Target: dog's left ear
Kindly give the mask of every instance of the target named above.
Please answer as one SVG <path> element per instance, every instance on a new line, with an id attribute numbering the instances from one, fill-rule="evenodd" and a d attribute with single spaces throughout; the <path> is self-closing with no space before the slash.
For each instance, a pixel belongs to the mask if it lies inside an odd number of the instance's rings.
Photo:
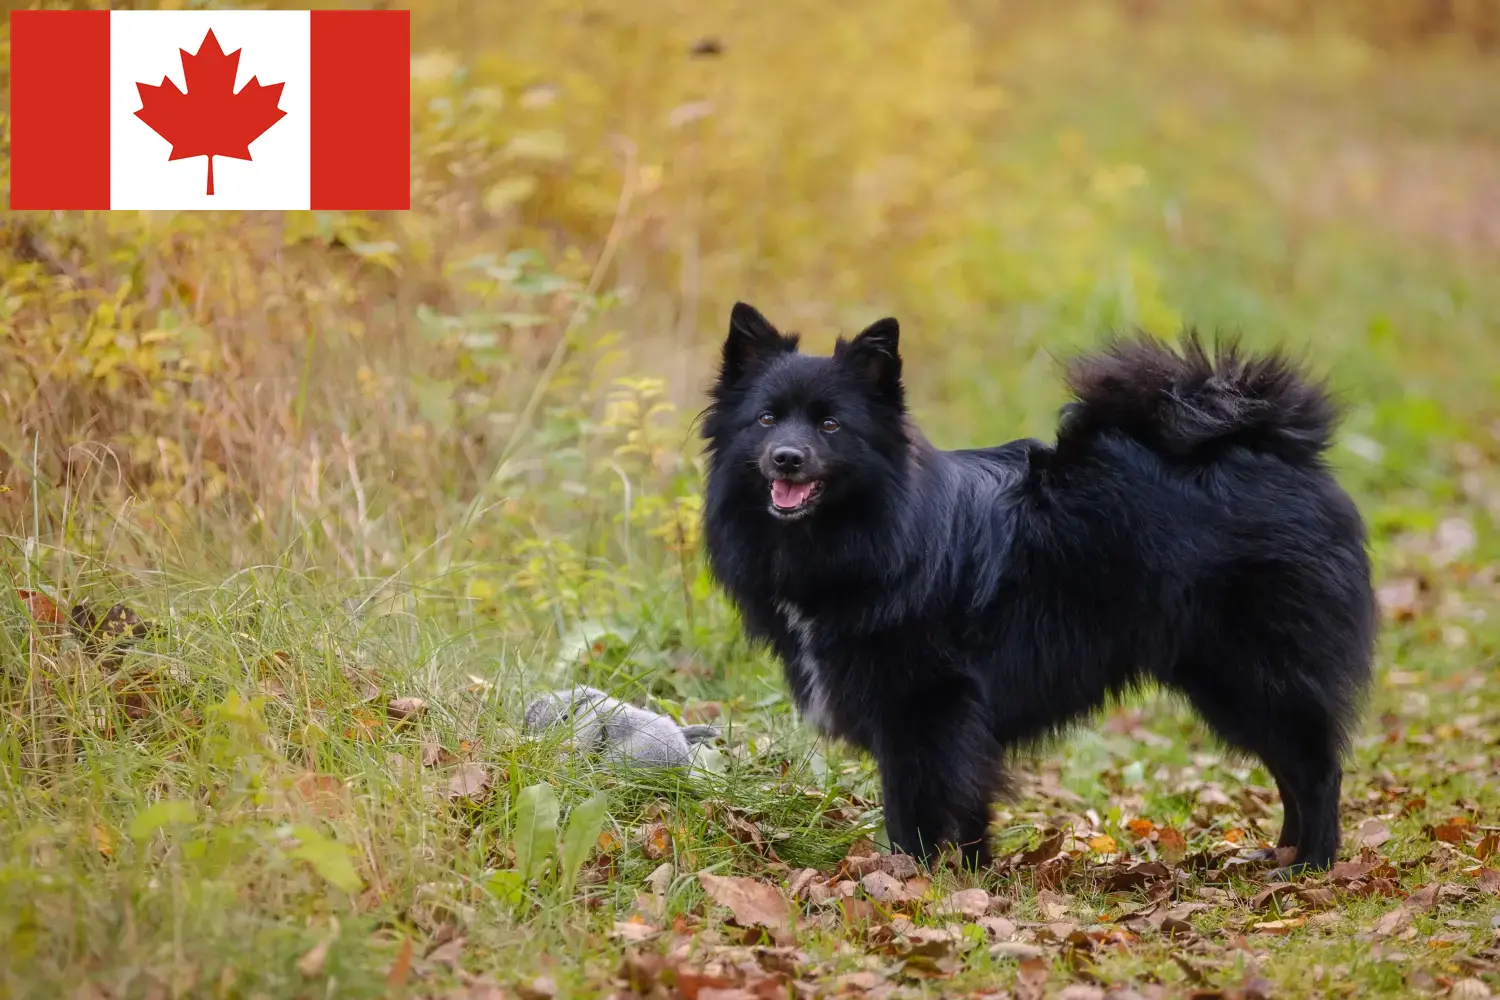
<path id="1" fill-rule="evenodd" d="M 846 342 L 841 338 L 836 344 L 834 357 L 847 367 L 854 369 L 871 382 L 881 396 L 899 404 L 904 395 L 901 379 L 901 359 L 899 353 L 899 324 L 895 318 L 886 318 L 875 322 L 850 341 Z"/>

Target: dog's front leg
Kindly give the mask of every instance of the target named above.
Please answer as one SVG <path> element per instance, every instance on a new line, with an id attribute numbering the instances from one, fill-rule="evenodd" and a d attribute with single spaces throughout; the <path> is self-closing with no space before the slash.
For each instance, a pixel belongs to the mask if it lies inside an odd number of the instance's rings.
<path id="1" fill-rule="evenodd" d="M 950 843 L 960 848 L 965 867 L 978 868 L 990 863 L 988 835 L 991 805 L 1001 783 L 1000 748 L 976 711 L 966 705 L 935 704 L 925 699 L 906 706 L 901 719 L 889 727 L 875 753 L 881 774 L 887 833 L 893 848 L 927 863 L 941 845 Z"/>

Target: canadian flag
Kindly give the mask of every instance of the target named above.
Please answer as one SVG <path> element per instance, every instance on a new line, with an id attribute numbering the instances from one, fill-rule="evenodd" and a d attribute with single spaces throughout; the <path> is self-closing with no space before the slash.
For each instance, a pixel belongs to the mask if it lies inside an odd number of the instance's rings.
<path id="1" fill-rule="evenodd" d="M 15 11 L 11 11 L 11 209 L 295 209 L 405 210 L 410 202 L 410 20 L 408 11 Z"/>

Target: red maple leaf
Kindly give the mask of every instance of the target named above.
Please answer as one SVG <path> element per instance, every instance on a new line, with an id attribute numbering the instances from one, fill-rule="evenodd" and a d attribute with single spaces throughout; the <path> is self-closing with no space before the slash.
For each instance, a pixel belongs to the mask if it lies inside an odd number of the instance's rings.
<path id="1" fill-rule="evenodd" d="M 195 55 L 179 49 L 188 91 L 182 92 L 166 75 L 159 86 L 136 83 L 143 107 L 134 114 L 173 146 L 169 161 L 198 156 L 208 156 L 207 195 L 214 195 L 213 157 L 217 155 L 252 161 L 248 146 L 287 113 L 278 107 L 284 83 L 263 86 L 253 76 L 239 93 L 233 91 L 241 49 L 226 55 L 210 29 Z"/>

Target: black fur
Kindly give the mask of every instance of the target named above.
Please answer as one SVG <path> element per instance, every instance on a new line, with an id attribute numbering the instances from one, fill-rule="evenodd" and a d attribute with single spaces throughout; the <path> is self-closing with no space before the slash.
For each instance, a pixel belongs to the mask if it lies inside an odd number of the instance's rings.
<path id="1" fill-rule="evenodd" d="M 1191 334 L 1181 352 L 1142 335 L 1072 364 L 1067 380 L 1077 399 L 1064 410 L 1055 447 L 1027 439 L 987 449 L 940 451 L 926 441 L 905 414 L 896 321 L 885 319 L 827 357 L 807 356 L 752 308 L 737 305 L 704 426 L 710 460 L 704 528 L 712 571 L 740 608 L 746 629 L 780 654 L 797 706 L 823 729 L 873 753 L 881 771 L 888 833 L 894 846 L 926 859 L 942 841 L 958 844 L 969 864 L 988 860 L 986 830 L 1007 750 L 1047 735 L 1099 707 L 1109 695 L 1152 680 L 1185 695 L 1223 741 L 1260 758 L 1277 781 L 1286 813 L 1279 846 L 1295 847 L 1295 868 L 1328 866 L 1338 852 L 1341 761 L 1370 678 L 1377 619 L 1361 517 L 1321 460 L 1338 415 L 1327 394 L 1280 356 L 1248 357 L 1231 344 L 1211 353 Z M 771 502 L 771 479 L 781 479 L 778 505 Z"/>

